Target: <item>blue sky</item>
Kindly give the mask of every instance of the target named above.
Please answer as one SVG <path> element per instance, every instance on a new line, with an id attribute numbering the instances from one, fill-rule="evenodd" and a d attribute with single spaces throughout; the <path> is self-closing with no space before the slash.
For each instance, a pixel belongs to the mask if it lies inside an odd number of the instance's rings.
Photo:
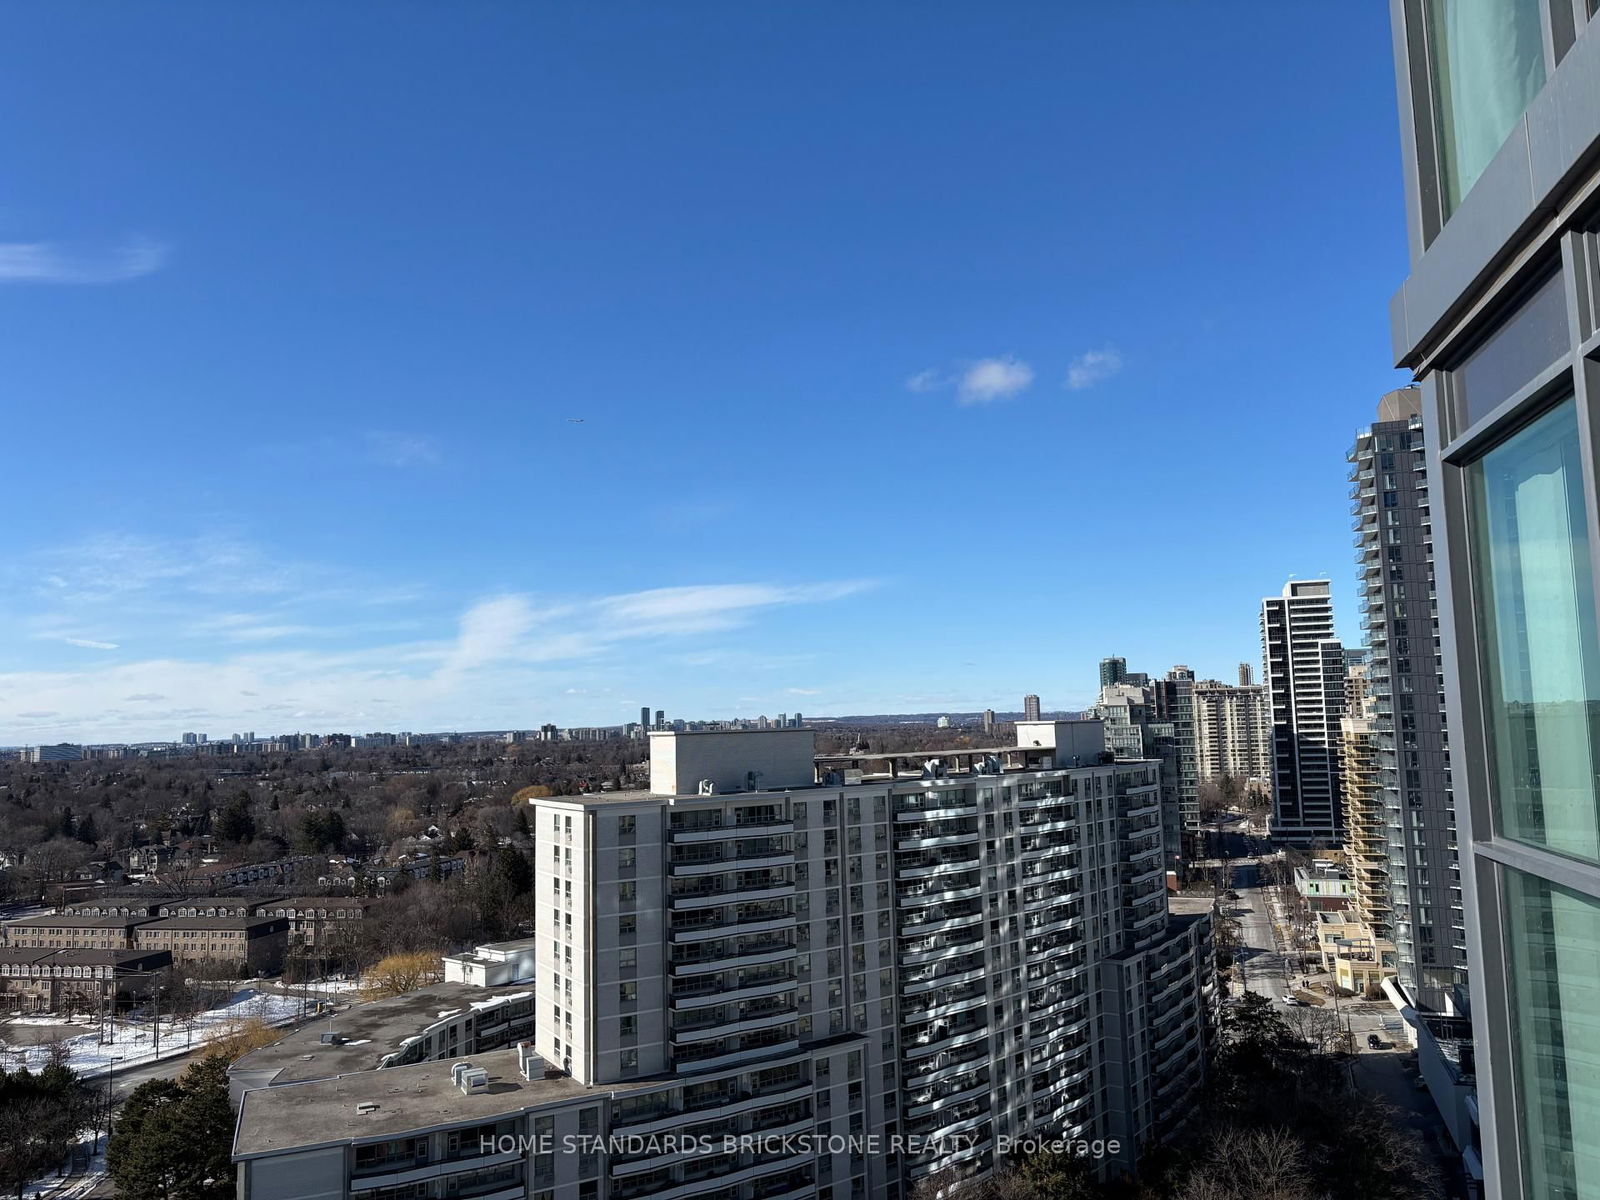
<path id="1" fill-rule="evenodd" d="M 1383 5 L 1004 3 L 507 3 L 37 5 L 13 7 L 0 51 L 0 384 L 9 500 L 0 577 L 0 744 L 302 730 L 492 728 L 627 721 L 643 703 L 686 716 L 1017 708 L 1024 690 L 1066 709 L 1089 703 L 1104 653 L 1155 673 L 1178 661 L 1223 678 L 1258 654 L 1257 604 L 1290 576 L 1332 575 L 1342 629 L 1357 634 L 1342 452 L 1392 385 L 1385 306 L 1406 270 L 1389 34 Z"/>

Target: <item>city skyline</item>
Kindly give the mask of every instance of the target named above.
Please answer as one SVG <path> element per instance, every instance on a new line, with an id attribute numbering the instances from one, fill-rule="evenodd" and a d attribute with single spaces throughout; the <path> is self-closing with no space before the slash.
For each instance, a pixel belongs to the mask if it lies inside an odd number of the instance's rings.
<path id="1" fill-rule="evenodd" d="M 1321 448 L 1346 443 L 1375 395 L 1393 386 L 1382 300 L 1406 268 L 1388 34 L 1382 12 L 1262 12 L 1235 30 L 1177 6 L 1141 77 L 1080 47 L 1138 39 L 1137 14 L 1028 4 L 906 22 L 886 10 L 841 13 L 842 26 L 776 10 L 503 8 L 470 21 L 441 8 L 383 27 L 352 10 L 197 17 L 112 10 L 78 23 L 67 6 L 18 12 L 0 87 L 19 117 L 7 139 L 15 183 L 0 221 L 0 294 L 14 442 L 13 483 L 30 516 L 12 531 L 0 591 L 0 743 L 163 736 L 187 727 L 509 727 L 558 709 L 569 722 L 608 723 L 649 695 L 716 712 L 980 709 L 1039 688 L 1062 710 L 1088 707 L 1103 654 L 1225 679 L 1251 651 L 1254 606 L 1287 576 L 1332 577 L 1342 619 L 1354 619 L 1340 473 Z M 967 560 L 997 552 L 1008 507 L 989 485 L 915 483 L 923 466 L 1043 466 L 1039 448 L 1114 445 L 1136 430 L 1121 471 L 1169 480 L 1186 498 L 1130 487 L 1114 520 L 1080 522 L 1069 545 L 1034 553 L 1029 596 L 1060 622 L 1046 654 L 985 617 L 986 577 L 884 552 L 913 526 Z M 1184 602 L 1083 563 L 1124 554 L 1129 521 L 1157 540 Z M 1274 245 L 1310 221 L 1324 230 L 1292 278 Z M 1342 351 L 1296 374 L 1307 327 Z M 276 64 L 288 57 L 303 74 L 289 102 Z M 1294 122 L 1260 96 L 1297 96 Z M 1319 45 L 1310 68 L 1289 49 Z"/>

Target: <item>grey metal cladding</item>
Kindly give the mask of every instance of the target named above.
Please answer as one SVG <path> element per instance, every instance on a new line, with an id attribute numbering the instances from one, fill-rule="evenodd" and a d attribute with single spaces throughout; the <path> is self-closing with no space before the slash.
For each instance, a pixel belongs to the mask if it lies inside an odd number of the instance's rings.
<path id="1" fill-rule="evenodd" d="M 1551 213 L 1574 173 L 1588 166 L 1600 146 L 1600 36 L 1579 36 L 1494 158 L 1412 270 L 1412 274 L 1391 302 L 1391 326 L 1397 363 L 1410 362 L 1420 346 L 1462 300 L 1525 226 Z"/>

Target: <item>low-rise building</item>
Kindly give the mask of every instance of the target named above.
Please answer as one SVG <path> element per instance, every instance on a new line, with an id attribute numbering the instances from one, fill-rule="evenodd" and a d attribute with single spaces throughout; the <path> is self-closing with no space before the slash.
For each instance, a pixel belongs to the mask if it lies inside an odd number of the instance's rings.
<path id="1" fill-rule="evenodd" d="M 339 944 L 367 915 L 376 899 L 363 897 L 324 897 L 281 898 L 257 904 L 253 911 L 259 915 L 286 918 L 289 922 L 289 947 L 291 951 L 324 948 Z"/>
<path id="2" fill-rule="evenodd" d="M 1308 867 L 1296 867 L 1294 871 L 1295 890 L 1312 913 L 1342 911 L 1350 908 L 1356 891 L 1355 884 L 1342 864 L 1336 860 L 1316 859 Z"/>
<path id="3" fill-rule="evenodd" d="M 81 1005 L 96 1009 L 122 1006 L 146 995 L 155 974 L 171 964 L 171 955 L 164 951 L 24 948 L 5 947 L 0 952 L 0 1007 L 27 1012 L 55 1012 Z"/>
<path id="4" fill-rule="evenodd" d="M 1355 994 L 1376 997 L 1382 995 L 1382 982 L 1396 974 L 1396 953 L 1394 942 L 1376 936 L 1352 914 L 1338 911 L 1317 912 L 1316 936 L 1323 970 L 1330 973 L 1338 987 Z"/>
<path id="5" fill-rule="evenodd" d="M 511 984 L 533 980 L 536 954 L 536 938 L 529 938 L 479 945 L 470 953 L 445 956 L 443 960 L 445 980 L 487 987 Z"/>
<path id="6" fill-rule="evenodd" d="M 6 945 L 21 948 L 114 950 L 135 949 L 134 931 L 150 919 L 144 916 L 110 915 L 83 915 L 67 912 L 20 919 L 5 923 Z"/>
<path id="7" fill-rule="evenodd" d="M 206 962 L 229 964 L 245 975 L 271 974 L 281 970 L 286 951 L 288 922 L 286 918 L 234 916 L 186 916 L 163 918 L 140 924 L 132 931 L 136 948 L 170 951 L 175 964 Z"/>

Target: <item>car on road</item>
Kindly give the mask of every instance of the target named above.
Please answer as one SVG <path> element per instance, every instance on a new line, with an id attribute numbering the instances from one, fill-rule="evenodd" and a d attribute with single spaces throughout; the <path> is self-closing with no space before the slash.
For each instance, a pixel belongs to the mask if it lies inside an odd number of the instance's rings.
<path id="1" fill-rule="evenodd" d="M 1230 889 L 1224 893 L 1226 899 L 1233 900 L 1237 900 L 1241 897 L 1236 890 Z"/>
<path id="2" fill-rule="evenodd" d="M 1372 1033 L 1367 1036 L 1367 1046 L 1371 1049 L 1382 1049 L 1387 1046 L 1382 1039 L 1375 1033 Z"/>
<path id="3" fill-rule="evenodd" d="M 1284 993 L 1281 998 L 1283 1004 L 1293 1007 L 1304 1006 L 1305 1002 L 1297 996 L 1291 993 Z"/>

